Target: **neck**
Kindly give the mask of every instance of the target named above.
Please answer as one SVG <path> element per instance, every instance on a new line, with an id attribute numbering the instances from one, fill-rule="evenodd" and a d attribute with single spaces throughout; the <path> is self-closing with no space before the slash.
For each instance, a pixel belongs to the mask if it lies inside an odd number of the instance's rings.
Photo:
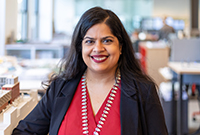
<path id="1" fill-rule="evenodd" d="M 103 83 L 114 82 L 115 81 L 115 77 L 116 75 L 115 70 L 114 70 L 110 72 L 103 73 L 99 73 L 93 72 L 89 70 L 88 71 L 87 69 L 86 74 L 87 81 L 95 83 Z"/>

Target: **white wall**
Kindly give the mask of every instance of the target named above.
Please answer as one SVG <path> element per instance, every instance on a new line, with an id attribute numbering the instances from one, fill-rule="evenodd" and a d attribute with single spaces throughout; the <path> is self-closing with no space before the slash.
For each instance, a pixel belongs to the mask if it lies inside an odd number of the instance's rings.
<path id="1" fill-rule="evenodd" d="M 0 56 L 4 56 L 5 52 L 5 8 L 6 0 L 0 0 Z"/>
<path id="2" fill-rule="evenodd" d="M 11 36 L 12 32 L 14 34 L 13 36 L 13 40 L 17 39 L 16 38 L 17 32 L 17 9 L 18 7 L 17 0 L 0 0 L 0 56 L 4 56 L 5 54 L 5 45 L 7 42 L 7 38 Z"/>
<path id="3" fill-rule="evenodd" d="M 153 11 L 153 16 L 163 16 L 165 15 L 175 17 L 186 18 L 188 19 L 190 15 L 190 0 L 154 0 Z"/>
<path id="4" fill-rule="evenodd" d="M 17 32 L 17 19 L 18 5 L 17 0 L 6 0 L 6 13 L 5 28 L 5 39 L 6 37 L 5 41 L 6 40 L 5 42 L 7 43 L 7 39 L 10 35 L 11 36 L 12 31 L 14 35 L 14 38 L 13 36 L 14 40 L 16 40 Z"/>

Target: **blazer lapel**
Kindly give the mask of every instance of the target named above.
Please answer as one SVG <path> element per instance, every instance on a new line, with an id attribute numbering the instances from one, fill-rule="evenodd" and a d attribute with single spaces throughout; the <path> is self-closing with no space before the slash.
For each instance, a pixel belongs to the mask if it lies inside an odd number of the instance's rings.
<path id="1" fill-rule="evenodd" d="M 122 87 L 121 92 L 120 109 L 121 128 L 121 134 L 124 135 L 137 135 L 138 133 L 138 124 L 139 120 L 138 107 L 138 103 L 136 93 L 136 89 L 128 90 L 123 87 L 124 86 L 123 79 L 122 80 L 121 85 Z"/>
<path id="2" fill-rule="evenodd" d="M 50 133 L 48 134 L 52 135 L 51 134 L 53 135 L 58 134 L 59 128 L 66 113 L 66 111 L 67 111 L 72 100 L 77 87 L 79 82 L 81 78 L 81 75 L 80 75 L 76 78 L 71 80 L 65 84 L 61 91 L 61 94 L 56 99 L 53 112 L 52 111 L 52 116 Z"/>

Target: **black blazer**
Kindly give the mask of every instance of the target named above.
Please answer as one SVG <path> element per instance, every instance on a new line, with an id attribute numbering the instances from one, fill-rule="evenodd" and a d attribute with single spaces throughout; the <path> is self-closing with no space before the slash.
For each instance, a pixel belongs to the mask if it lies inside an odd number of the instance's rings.
<path id="1" fill-rule="evenodd" d="M 134 83 L 135 89 L 124 89 L 125 82 L 123 82 L 123 77 L 122 75 L 121 88 L 120 112 L 121 128 L 121 134 L 124 135 L 168 135 L 166 127 L 162 108 L 154 85 L 150 83 L 145 85 L 135 82 Z M 56 135 L 58 132 L 63 119 L 70 104 L 79 82 L 81 78 L 82 74 L 79 74 L 77 77 L 69 81 L 65 81 L 61 79 L 58 79 L 51 83 L 50 87 L 48 88 L 46 93 L 33 110 L 25 119 L 20 121 L 18 126 L 14 129 L 12 135 L 45 135 L 49 133 L 49 135 Z"/>

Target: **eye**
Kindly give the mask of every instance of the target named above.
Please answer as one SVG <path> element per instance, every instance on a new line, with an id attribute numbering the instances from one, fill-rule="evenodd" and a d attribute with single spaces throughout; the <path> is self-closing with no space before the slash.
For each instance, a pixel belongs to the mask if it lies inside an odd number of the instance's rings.
<path id="1" fill-rule="evenodd" d="M 86 44 L 90 45 L 95 43 L 95 41 L 93 40 L 86 40 L 85 43 Z"/>
<path id="2" fill-rule="evenodd" d="M 102 41 L 104 42 L 102 43 L 106 44 L 110 44 L 114 41 L 111 39 L 106 39 Z"/>

